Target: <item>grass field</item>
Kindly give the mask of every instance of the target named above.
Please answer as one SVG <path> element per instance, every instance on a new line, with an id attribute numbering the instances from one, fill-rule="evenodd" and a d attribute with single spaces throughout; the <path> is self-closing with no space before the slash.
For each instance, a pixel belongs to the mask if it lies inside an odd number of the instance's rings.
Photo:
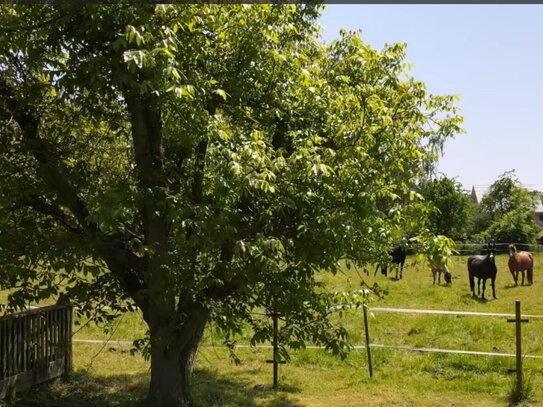
<path id="1" fill-rule="evenodd" d="M 514 377 L 508 370 L 514 368 L 515 360 L 511 358 L 463 355 L 435 354 L 379 349 L 374 349 L 374 378 L 369 380 L 365 351 L 353 350 L 344 362 L 315 348 L 293 353 L 291 362 L 280 367 L 280 390 L 270 390 L 271 366 L 264 361 L 272 356 L 269 349 L 238 349 L 238 355 L 242 361 L 241 366 L 233 365 L 224 347 L 212 345 L 221 339 L 212 337 L 210 329 L 198 356 L 193 383 L 193 390 L 197 404 L 201 406 L 417 406 L 506 406 Z M 370 306 L 514 313 L 514 299 L 521 299 L 523 314 L 543 314 L 543 274 L 542 259 L 537 257 L 533 286 L 513 287 L 506 256 L 498 256 L 497 299 L 486 301 L 475 300 L 470 296 L 465 257 L 453 258 L 453 282 L 451 286 L 433 285 L 430 271 L 421 264 L 417 265 L 410 258 L 402 281 L 381 276 L 373 277 L 373 269 L 367 274 L 362 270 L 347 270 L 335 276 L 324 274 L 320 277 L 330 290 L 343 290 L 359 288 L 362 279 L 371 286 L 376 280 L 387 293 L 383 299 L 371 301 Z M 68 382 L 59 381 L 35 390 L 12 403 L 18 406 L 133 406 L 143 399 L 148 381 L 148 363 L 139 356 L 131 356 L 128 345 L 109 344 L 105 345 L 75 343 L 74 348 L 74 374 Z M 420 315 L 374 313 L 370 319 L 371 340 L 375 343 L 507 353 L 514 353 L 514 327 L 503 318 L 489 317 Z M 531 400 L 524 405 L 543 405 L 543 360 L 524 359 L 525 375 L 530 387 Z M 533 320 L 523 326 L 523 350 L 525 354 L 543 355 L 543 320 Z M 111 339 L 131 340 L 142 336 L 143 326 L 140 317 L 135 313 L 124 316 Z M 353 344 L 363 345 L 363 314 L 359 311 L 347 311 L 339 321 L 348 329 Z M 98 339 L 107 337 L 98 329 L 89 325 L 79 331 L 75 338 Z M 492 298 L 488 285 L 485 296 Z"/>

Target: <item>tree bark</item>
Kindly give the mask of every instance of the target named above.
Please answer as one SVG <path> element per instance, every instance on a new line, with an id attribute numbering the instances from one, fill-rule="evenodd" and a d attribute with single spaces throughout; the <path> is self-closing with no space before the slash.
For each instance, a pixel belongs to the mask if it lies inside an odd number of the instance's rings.
<path id="1" fill-rule="evenodd" d="M 201 309 L 191 311 L 180 328 L 174 331 L 166 330 L 156 323 L 160 320 L 164 321 L 163 316 L 150 314 L 151 356 L 151 380 L 146 405 L 150 407 L 194 406 L 190 395 L 190 379 L 197 351 L 202 338 L 208 315 L 206 311 Z"/>

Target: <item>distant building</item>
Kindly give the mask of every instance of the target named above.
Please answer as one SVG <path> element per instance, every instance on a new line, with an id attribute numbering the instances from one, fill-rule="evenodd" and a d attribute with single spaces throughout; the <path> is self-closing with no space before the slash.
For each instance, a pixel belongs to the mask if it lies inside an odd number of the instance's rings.
<path id="1" fill-rule="evenodd" d="M 543 204 L 539 203 L 534 210 L 534 220 L 537 225 L 542 228 L 543 228 Z M 538 244 L 543 244 L 543 229 L 538 233 L 536 240 Z"/>
<path id="2" fill-rule="evenodd" d="M 543 206 L 540 202 L 535 209 L 534 212 L 534 219 L 537 225 L 541 227 L 543 227 Z"/>
<path id="3" fill-rule="evenodd" d="M 476 192 L 474 187 L 473 185 L 470 198 L 472 203 L 475 205 L 479 204 L 478 203 L 478 200 Z"/>

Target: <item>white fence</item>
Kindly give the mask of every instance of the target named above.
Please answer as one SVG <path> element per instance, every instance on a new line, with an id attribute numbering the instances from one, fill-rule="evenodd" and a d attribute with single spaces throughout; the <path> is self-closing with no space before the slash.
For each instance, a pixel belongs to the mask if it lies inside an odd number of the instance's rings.
<path id="1" fill-rule="evenodd" d="M 521 391 L 523 377 L 522 362 L 522 358 L 543 359 L 543 355 L 522 355 L 522 337 L 521 324 L 529 321 L 527 318 L 534 319 L 543 319 L 543 315 L 522 315 L 520 299 L 515 301 L 515 314 L 480 312 L 437 310 L 414 309 L 392 308 L 370 308 L 365 305 L 363 305 L 366 346 L 368 361 L 368 368 L 370 377 L 373 377 L 373 366 L 371 348 L 379 348 L 421 352 L 426 352 L 456 354 L 464 354 L 478 356 L 516 357 L 516 388 L 519 395 Z M 369 311 L 374 312 L 403 313 L 412 314 L 430 314 L 439 315 L 501 317 L 508 318 L 507 322 L 515 322 L 516 344 L 516 354 L 447 349 L 403 346 L 371 343 L 368 316 Z"/>

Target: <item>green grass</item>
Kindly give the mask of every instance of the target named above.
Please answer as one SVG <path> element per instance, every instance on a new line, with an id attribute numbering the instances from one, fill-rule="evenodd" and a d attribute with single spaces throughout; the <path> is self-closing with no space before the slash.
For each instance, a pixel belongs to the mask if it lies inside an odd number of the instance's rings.
<path id="1" fill-rule="evenodd" d="M 236 352 L 242 361 L 240 366 L 233 364 L 224 348 L 210 344 L 219 340 L 208 333 L 198 356 L 193 382 L 193 392 L 198 406 L 316 406 L 504 406 L 508 405 L 514 374 L 507 371 L 515 366 L 514 358 L 421 353 L 373 348 L 374 377 L 369 380 L 365 350 L 354 350 L 344 362 L 320 350 L 309 349 L 293 353 L 291 362 L 280 367 L 280 389 L 271 391 L 271 366 L 264 361 L 271 357 L 269 349 L 240 349 Z M 371 267 L 367 275 L 362 269 L 345 270 L 335 276 L 323 273 L 320 277 L 330 291 L 360 288 L 362 281 L 371 286 L 375 281 L 388 292 L 383 300 L 374 299 L 370 307 L 393 307 L 514 313 L 514 299 L 521 299 L 523 314 L 543 314 L 543 276 L 540 258 L 536 258 L 533 286 L 512 287 L 513 280 L 506 266 L 507 256 L 498 256 L 497 299 L 485 301 L 473 299 L 469 290 L 465 257 L 454 258 L 451 270 L 454 276 L 452 286 L 432 285 L 432 277 L 428 268 L 409 259 L 401 281 L 374 275 Z M 75 343 L 74 348 L 74 374 L 69 381 L 57 381 L 51 385 L 42 387 L 15 401 L 16 406 L 134 406 L 144 398 L 148 380 L 148 363 L 139 356 L 130 356 L 129 346 L 85 344 Z M 514 324 L 507 323 L 504 318 L 459 316 L 392 314 L 374 312 L 370 318 L 371 342 L 388 344 L 507 353 L 514 353 Z M 543 360 L 524 359 L 525 376 L 529 378 L 531 405 L 543 405 Z M 543 321 L 533 320 L 523 326 L 523 353 L 543 355 Z M 112 339 L 136 339 L 145 331 L 140 316 L 135 312 L 122 318 Z M 361 311 L 348 311 L 337 321 L 346 327 L 354 344 L 363 344 L 363 323 Z M 103 338 L 108 337 L 90 323 L 77 333 L 76 338 Z M 488 285 L 485 296 L 492 298 Z"/>

